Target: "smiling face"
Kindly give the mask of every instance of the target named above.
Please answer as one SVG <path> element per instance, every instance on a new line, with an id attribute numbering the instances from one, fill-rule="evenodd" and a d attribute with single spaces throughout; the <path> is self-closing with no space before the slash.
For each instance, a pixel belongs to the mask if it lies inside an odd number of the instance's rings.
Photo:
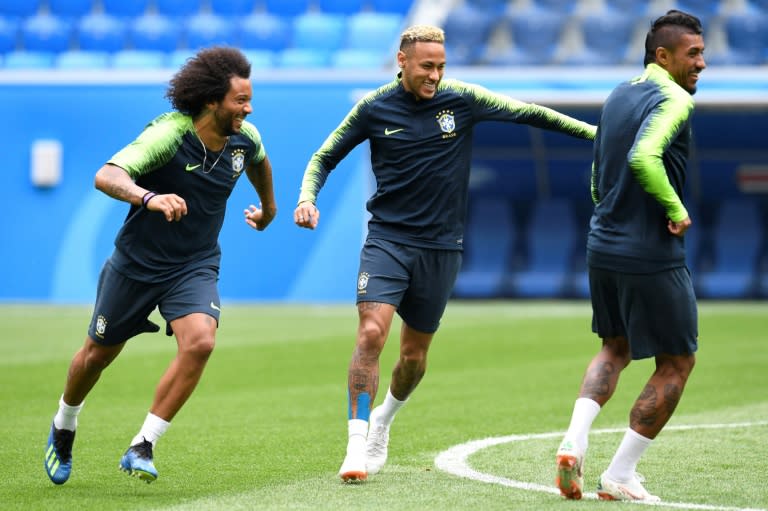
<path id="1" fill-rule="evenodd" d="M 703 57 L 704 47 L 703 36 L 687 32 L 681 32 L 674 48 L 659 47 L 656 51 L 656 62 L 671 74 L 675 82 L 691 94 L 695 94 L 699 73 L 707 67 Z"/>
<path id="2" fill-rule="evenodd" d="M 252 100 L 252 87 L 250 79 L 234 76 L 230 80 L 230 88 L 223 100 L 212 105 L 212 109 L 215 122 L 216 131 L 223 136 L 227 136 L 239 133 L 245 117 L 252 113 L 251 98 Z"/>
<path id="3" fill-rule="evenodd" d="M 398 52 L 397 57 L 398 64 L 402 71 L 402 82 L 405 90 L 411 93 L 419 100 L 427 100 L 434 97 L 437 87 L 443 76 L 446 63 L 445 48 L 442 43 L 434 42 L 417 42 Z"/>

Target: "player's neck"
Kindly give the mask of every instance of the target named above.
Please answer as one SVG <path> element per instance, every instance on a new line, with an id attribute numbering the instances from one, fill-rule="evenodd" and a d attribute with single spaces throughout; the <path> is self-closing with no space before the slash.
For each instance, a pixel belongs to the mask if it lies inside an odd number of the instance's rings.
<path id="1" fill-rule="evenodd" d="M 209 150 L 216 151 L 220 151 L 226 144 L 228 136 L 218 132 L 212 114 L 208 113 L 205 113 L 193 121 L 193 125 L 198 137 Z"/>

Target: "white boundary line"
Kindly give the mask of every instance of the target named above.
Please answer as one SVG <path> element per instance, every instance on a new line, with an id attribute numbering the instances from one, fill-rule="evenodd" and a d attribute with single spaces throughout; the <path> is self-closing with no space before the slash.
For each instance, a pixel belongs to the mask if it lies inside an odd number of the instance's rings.
<path id="1" fill-rule="evenodd" d="M 501 444 L 540 439 L 559 438 L 565 433 L 561 432 L 520 435 L 513 435 L 476 440 L 454 446 L 439 454 L 435 459 L 435 464 L 437 468 L 450 474 L 487 483 L 496 484 L 529 491 L 535 491 L 554 494 L 559 496 L 559 490 L 553 486 L 546 486 L 534 483 L 519 481 L 477 471 L 470 466 L 467 460 L 469 456 L 483 449 Z M 634 502 L 632 503 L 682 509 L 691 509 L 709 511 L 768 511 L 760 508 L 744 508 L 676 502 Z M 669 425 L 664 429 L 671 430 L 743 428 L 768 425 L 768 421 L 723 424 L 677 425 Z M 627 428 L 598 429 L 591 432 L 592 434 L 623 433 Z M 597 499 L 596 493 L 588 493 L 584 492 L 583 497 L 591 499 Z"/>

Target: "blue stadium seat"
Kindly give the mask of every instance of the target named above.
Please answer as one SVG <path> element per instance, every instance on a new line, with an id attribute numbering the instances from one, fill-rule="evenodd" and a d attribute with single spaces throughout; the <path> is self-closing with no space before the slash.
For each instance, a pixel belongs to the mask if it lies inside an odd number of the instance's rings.
<path id="1" fill-rule="evenodd" d="M 708 19 L 717 14 L 721 6 L 721 0 L 676 0 L 675 4 L 675 8 L 691 14 L 699 18 L 703 23 L 703 18 Z"/>
<path id="2" fill-rule="evenodd" d="M 109 67 L 110 59 L 110 54 L 105 51 L 85 51 L 74 50 L 62 52 L 56 56 L 54 67 L 60 69 L 105 69 Z"/>
<path id="3" fill-rule="evenodd" d="M 456 298 L 487 298 L 499 296 L 502 292 L 503 282 L 508 270 L 509 264 L 514 248 L 517 235 L 513 212 L 508 199 L 503 197 L 489 197 L 477 195 L 470 198 L 464 240 L 464 261 L 454 287 L 453 293 Z"/>
<path id="4" fill-rule="evenodd" d="M 24 49 L 30 51 L 41 51 L 60 52 L 70 49 L 72 37 L 72 27 L 71 23 L 61 18 L 51 15 L 35 15 L 25 20 L 22 25 L 21 30 Z"/>
<path id="5" fill-rule="evenodd" d="M 223 17 L 208 13 L 200 13 L 186 20 L 185 27 L 186 46 L 191 49 L 198 49 L 211 46 L 220 45 L 233 45 L 235 42 L 235 33 L 232 22 L 224 19 Z"/>
<path id="6" fill-rule="evenodd" d="M 332 53 L 330 66 L 337 69 L 384 69 L 386 62 L 390 62 L 394 65 L 394 56 L 390 61 L 386 60 L 381 52 L 369 50 L 351 49 L 342 49 Z"/>
<path id="7" fill-rule="evenodd" d="M 56 53 L 52 52 L 36 51 L 12 51 L 5 55 L 4 67 L 7 69 L 48 69 L 53 68 Z"/>
<path id="8" fill-rule="evenodd" d="M 335 14 L 352 15 L 360 12 L 366 3 L 366 0 L 317 0 L 317 4 L 321 12 L 329 14 Z"/>
<path id="9" fill-rule="evenodd" d="M 155 3 L 157 14 L 174 18 L 181 18 L 188 17 L 201 11 L 202 5 L 202 0 L 155 0 Z"/>
<path id="10" fill-rule="evenodd" d="M 310 0 L 263 0 L 264 5 L 268 13 L 280 16 L 295 16 L 304 14 L 309 10 L 310 4 Z"/>
<path id="11" fill-rule="evenodd" d="M 534 202 L 532 214 L 526 235 L 528 256 L 528 264 L 526 268 L 509 276 L 505 285 L 508 294 L 528 298 L 553 297 L 563 296 L 567 288 L 576 238 L 575 233 L 574 216 L 570 201 L 562 199 L 542 199 Z"/>
<path id="12" fill-rule="evenodd" d="M 406 16 L 415 2 L 412 0 L 368 0 L 372 9 L 377 12 L 388 13 L 394 13 Z"/>
<path id="13" fill-rule="evenodd" d="M 105 13 L 117 17 L 137 17 L 142 15 L 146 12 L 149 5 L 149 0 L 101 0 L 102 5 Z"/>
<path id="14" fill-rule="evenodd" d="M 150 14 L 136 18 L 133 22 L 129 24 L 128 35 L 132 49 L 140 50 L 156 50 L 170 52 L 176 50 L 179 46 L 179 42 L 182 32 L 180 24 L 163 15 L 155 14 Z"/>
<path id="15" fill-rule="evenodd" d="M 498 19 L 492 12 L 467 5 L 463 5 L 450 11 L 443 24 L 445 35 L 446 59 L 450 65 L 470 65 L 477 62 L 484 50 Z"/>
<path id="16" fill-rule="evenodd" d="M 165 52 L 148 50 L 144 51 L 140 50 L 122 50 L 112 54 L 111 67 L 118 69 L 161 69 L 167 67 L 168 54 Z"/>
<path id="17" fill-rule="evenodd" d="M 753 198 L 744 198 L 724 200 L 720 206 L 713 230 L 715 251 L 714 268 L 710 271 L 701 271 L 697 280 L 699 296 L 706 298 L 747 298 L 753 293 L 756 282 L 757 264 L 762 234 L 762 229 L 757 202 Z"/>
<path id="18" fill-rule="evenodd" d="M 275 56 L 274 52 L 267 50 L 243 50 L 243 53 L 250 63 L 252 70 L 272 69 L 275 65 Z"/>
<path id="19" fill-rule="evenodd" d="M 285 49 L 290 45 L 291 39 L 291 26 L 284 18 L 266 13 L 256 13 L 241 19 L 239 28 L 240 34 L 240 47 L 248 49 L 257 49 L 277 51 Z"/>
<path id="20" fill-rule="evenodd" d="M 513 157 L 479 158 L 483 151 L 477 150 L 471 164 L 471 171 L 469 184 L 470 194 L 474 195 L 478 194 L 484 196 L 502 196 L 508 199 L 517 200 L 528 200 L 537 194 L 537 185 L 536 166 L 531 158 L 516 159 Z M 521 139 L 530 140 L 527 133 L 528 126 L 517 125 L 524 135 Z M 494 123 L 482 123 L 488 125 Z M 481 137 L 476 136 L 476 140 Z"/>
<path id="21" fill-rule="evenodd" d="M 0 17 L 0 53 L 8 52 L 16 49 L 19 41 L 19 23 L 17 19 L 15 19 Z"/>
<path id="22" fill-rule="evenodd" d="M 504 11 L 506 7 L 508 2 L 505 0 L 465 0 L 465 4 L 475 8 L 479 8 L 488 12 L 492 12 L 495 14 L 500 14 Z"/>
<path id="23" fill-rule="evenodd" d="M 330 53 L 327 51 L 297 48 L 289 48 L 276 53 L 276 66 L 282 68 L 319 68 L 328 67 L 330 63 Z"/>
<path id="24" fill-rule="evenodd" d="M 618 11 L 639 16 L 646 14 L 649 3 L 635 0 L 603 0 L 606 8 L 611 8 Z"/>
<path id="25" fill-rule="evenodd" d="M 210 5 L 212 13 L 222 16 L 244 16 L 253 13 L 255 6 L 255 0 L 210 0 Z"/>
<path id="26" fill-rule="evenodd" d="M 28 0 L 24 1 L 18 0 L 0 0 L 0 16 L 17 17 L 28 17 L 37 13 L 42 2 L 41 0 Z"/>
<path id="27" fill-rule="evenodd" d="M 537 8 L 532 8 L 515 11 L 510 15 L 503 18 L 503 22 L 510 33 L 515 46 L 510 52 L 500 55 L 493 64 L 502 65 L 543 65 L 550 64 L 555 55 L 565 26 L 565 22 L 567 18 L 556 12 Z"/>
<path id="28" fill-rule="evenodd" d="M 728 15 L 725 19 L 723 26 L 729 51 L 725 56 L 724 64 L 737 65 L 751 65 L 762 64 L 765 59 L 765 50 L 768 45 L 768 15 L 747 12 Z"/>
<path id="29" fill-rule="evenodd" d="M 748 6 L 755 10 L 764 14 L 768 14 L 768 0 L 747 0 Z"/>
<path id="30" fill-rule="evenodd" d="M 562 63 L 569 65 L 617 65 L 623 63 L 626 59 L 626 54 L 633 36 L 636 22 L 636 16 L 611 9 L 605 9 L 598 11 L 590 12 L 581 20 L 580 25 L 584 46 L 582 50 L 567 57 Z"/>
<path id="31" fill-rule="evenodd" d="M 127 32 L 125 22 L 115 17 L 104 14 L 90 14 L 81 18 L 77 25 L 77 38 L 79 49 L 81 50 L 114 52 L 125 48 L 127 41 Z"/>
<path id="32" fill-rule="evenodd" d="M 536 9 L 542 9 L 563 14 L 571 14 L 578 2 L 573 0 L 532 0 L 532 7 Z"/>
<path id="33" fill-rule="evenodd" d="M 346 41 L 345 47 L 350 49 L 371 50 L 386 52 L 398 47 L 403 20 L 402 16 L 395 14 L 367 12 L 348 16 Z"/>
<path id="34" fill-rule="evenodd" d="M 51 15 L 71 19 L 82 16 L 88 13 L 92 10 L 94 2 L 93 0 L 48 0 L 48 5 Z"/>
<path id="35" fill-rule="evenodd" d="M 301 49 L 310 49 L 332 51 L 340 48 L 343 45 L 346 26 L 346 18 L 339 15 L 330 15 L 314 13 L 300 15 L 295 17 L 293 21 L 293 47 Z"/>
<path id="36" fill-rule="evenodd" d="M 194 56 L 196 52 L 192 50 L 186 49 L 180 49 L 178 50 L 171 51 L 168 55 L 167 63 L 169 68 L 174 69 L 178 69 L 186 63 L 188 59 Z"/>

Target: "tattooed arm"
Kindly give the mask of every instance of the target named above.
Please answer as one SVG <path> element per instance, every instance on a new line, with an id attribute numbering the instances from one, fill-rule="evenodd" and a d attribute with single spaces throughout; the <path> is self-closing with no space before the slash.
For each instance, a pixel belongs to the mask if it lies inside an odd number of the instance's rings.
<path id="1" fill-rule="evenodd" d="M 143 188 L 135 183 L 127 171 L 118 166 L 107 163 L 95 175 L 95 187 L 109 196 L 129 203 L 136 207 L 143 207 L 150 211 L 157 211 L 162 213 L 168 222 L 181 220 L 187 213 L 187 205 L 184 199 L 175 194 L 156 194 Z"/>
<path id="2" fill-rule="evenodd" d="M 95 177 L 95 187 L 99 190 L 113 198 L 124 201 L 136 206 L 142 206 L 142 199 L 149 191 L 135 184 L 128 172 L 118 166 L 108 163 L 101 167 Z"/>

